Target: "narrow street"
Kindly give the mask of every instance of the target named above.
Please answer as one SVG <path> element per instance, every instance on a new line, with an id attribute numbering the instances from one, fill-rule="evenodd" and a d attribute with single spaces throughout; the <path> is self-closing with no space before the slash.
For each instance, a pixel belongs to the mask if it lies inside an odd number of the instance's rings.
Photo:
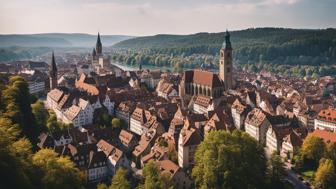
<path id="1" fill-rule="evenodd" d="M 291 164 L 285 162 L 286 170 L 287 174 L 286 179 L 292 184 L 293 184 L 296 189 L 310 189 L 312 188 L 308 186 L 299 179 L 296 173 L 294 173 L 291 169 Z"/>

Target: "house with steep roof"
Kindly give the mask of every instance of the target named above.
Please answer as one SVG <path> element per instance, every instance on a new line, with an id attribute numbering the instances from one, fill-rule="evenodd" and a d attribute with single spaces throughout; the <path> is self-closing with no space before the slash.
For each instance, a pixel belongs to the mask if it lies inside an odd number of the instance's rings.
<path id="1" fill-rule="evenodd" d="M 314 126 L 315 130 L 319 129 L 320 130 L 325 130 L 333 132 L 336 132 L 336 110 L 333 108 L 328 108 L 320 111 L 314 121 Z"/>
<path id="2" fill-rule="evenodd" d="M 180 167 L 170 160 L 161 160 L 155 162 L 157 166 L 158 166 L 161 173 L 162 174 L 169 175 L 170 179 L 174 186 L 174 188 L 181 189 L 190 189 L 192 185 L 193 184 L 191 179 L 188 176 Z"/>
<path id="3" fill-rule="evenodd" d="M 214 130 L 225 130 L 230 132 L 235 129 L 231 118 L 230 115 L 227 114 L 224 109 L 220 107 L 221 108 L 217 108 L 209 119 L 206 123 L 204 127 L 204 135 L 205 135 L 211 131 Z"/>
<path id="4" fill-rule="evenodd" d="M 134 135 L 126 130 L 122 129 L 119 134 L 119 139 L 122 145 L 122 147 L 125 152 L 132 152 L 137 144 L 138 144 L 138 142 L 135 136 L 136 135 Z"/>
<path id="5" fill-rule="evenodd" d="M 155 143 L 152 147 L 149 154 L 146 155 L 141 158 L 141 166 L 143 167 L 147 162 L 152 160 L 156 161 L 163 160 L 167 160 L 170 158 L 170 154 L 176 152 L 175 145 L 175 141 L 172 135 L 168 133 L 164 133 L 156 139 Z"/>
<path id="6" fill-rule="evenodd" d="M 130 131 L 138 135 L 141 135 L 149 129 L 145 124 L 149 121 L 152 116 L 150 112 L 149 111 L 144 109 L 145 108 L 137 107 L 136 107 L 131 116 L 130 121 Z"/>
<path id="7" fill-rule="evenodd" d="M 133 159 L 136 164 L 136 165 L 139 169 L 141 166 L 141 160 L 145 155 L 149 154 L 152 146 L 154 145 L 157 138 L 158 137 L 162 135 L 164 131 L 157 130 L 154 125 L 154 127 L 151 128 L 146 132 L 141 135 L 141 138 L 138 144 L 135 148 L 132 153 Z"/>
<path id="8" fill-rule="evenodd" d="M 159 70 L 143 70 L 141 73 L 140 77 L 141 83 L 145 83 L 150 89 L 155 89 L 161 79 L 161 71 Z"/>
<path id="9" fill-rule="evenodd" d="M 245 105 L 237 98 L 234 102 L 231 107 L 231 113 L 234 125 L 237 129 L 242 130 L 244 129 L 244 125 L 245 119 L 249 111 L 250 111 L 250 107 L 246 105 Z"/>
<path id="10" fill-rule="evenodd" d="M 168 79 L 162 79 L 158 84 L 156 90 L 158 96 L 166 99 L 167 100 L 171 99 L 169 98 L 177 97 L 178 95 L 178 90 L 176 86 L 174 86 L 174 84 L 166 80 Z"/>
<path id="11" fill-rule="evenodd" d="M 133 112 L 136 106 L 134 102 L 130 101 L 122 101 L 124 102 L 120 102 L 118 106 L 116 107 L 115 112 L 115 116 L 119 119 L 124 121 L 127 125 L 129 128 L 130 123 L 130 119 L 131 115 Z"/>
<path id="12" fill-rule="evenodd" d="M 270 124 L 265 113 L 260 109 L 259 108 L 255 108 L 250 112 L 248 113 L 245 120 L 245 125 L 244 123 L 246 133 L 247 133 L 258 141 L 262 144 L 264 144 L 266 139 L 266 134 L 268 127 Z"/>
<path id="13" fill-rule="evenodd" d="M 191 106 L 192 106 L 192 110 L 196 113 L 201 114 L 205 114 L 209 112 L 209 111 L 213 111 L 215 108 L 214 100 L 211 97 L 202 95 L 196 95 L 198 96 L 194 96 L 190 102 Z"/>
<path id="14" fill-rule="evenodd" d="M 197 129 L 193 128 L 188 128 L 190 129 L 183 129 L 181 130 L 178 142 L 178 162 L 179 166 L 183 168 L 187 168 L 193 165 L 194 163 L 194 157 L 197 147 L 201 142 L 203 139 L 200 133 Z"/>
<path id="15" fill-rule="evenodd" d="M 108 159 L 108 164 L 107 162 L 108 168 L 108 170 L 110 175 L 114 175 L 116 172 L 118 168 L 122 167 L 128 169 L 130 169 L 130 162 L 122 151 L 104 140 L 100 140 L 97 144 L 96 143 L 98 151 L 102 151 Z"/>
<path id="16" fill-rule="evenodd" d="M 269 126 L 266 133 L 266 140 L 265 144 L 268 151 L 271 155 L 274 152 L 280 153 L 282 145 L 283 139 L 285 136 L 289 135 L 292 129 L 292 128 L 287 126 L 285 127 L 276 126 L 272 125 L 269 125 Z"/>

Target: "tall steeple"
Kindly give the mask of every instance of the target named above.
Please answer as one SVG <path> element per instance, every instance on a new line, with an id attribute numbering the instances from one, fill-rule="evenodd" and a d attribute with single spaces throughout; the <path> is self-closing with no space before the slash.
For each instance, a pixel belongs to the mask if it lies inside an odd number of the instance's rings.
<path id="1" fill-rule="evenodd" d="M 49 72 L 50 76 L 49 75 L 50 79 L 50 88 L 51 90 L 57 87 L 57 74 L 58 74 L 57 70 L 57 66 L 55 61 L 54 52 L 52 52 L 52 56 L 50 70 Z"/>
<path id="2" fill-rule="evenodd" d="M 231 89 L 232 89 L 233 85 L 233 78 L 232 71 L 233 73 L 232 56 L 232 48 L 230 40 L 230 35 L 228 31 L 226 31 L 225 38 L 225 40 L 220 51 L 219 75 L 221 80 L 223 81 L 226 90 Z"/>
<path id="3" fill-rule="evenodd" d="M 97 55 L 101 55 L 102 53 L 102 45 L 100 37 L 100 33 L 98 31 L 98 35 L 96 45 L 96 51 Z"/>
<path id="4" fill-rule="evenodd" d="M 225 41 L 225 43 L 223 43 L 223 48 L 225 48 L 227 50 L 232 50 L 232 48 L 230 40 L 230 35 L 228 31 L 229 30 L 226 30 Z"/>

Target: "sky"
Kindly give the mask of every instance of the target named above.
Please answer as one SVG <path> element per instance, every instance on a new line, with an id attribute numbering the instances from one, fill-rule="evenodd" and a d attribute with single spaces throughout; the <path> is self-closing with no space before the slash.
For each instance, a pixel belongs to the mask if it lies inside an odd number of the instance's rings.
<path id="1" fill-rule="evenodd" d="M 0 34 L 19 34 L 42 33 L 86 33 L 95 34 L 99 32 L 105 35 L 109 34 L 113 35 L 117 34 L 139 36 L 159 34 L 186 34 L 202 32 L 221 32 L 227 29 L 232 30 L 236 30 L 259 27 L 311 28 L 315 29 L 324 28 L 336 27 L 336 0 L 0 0 Z"/>

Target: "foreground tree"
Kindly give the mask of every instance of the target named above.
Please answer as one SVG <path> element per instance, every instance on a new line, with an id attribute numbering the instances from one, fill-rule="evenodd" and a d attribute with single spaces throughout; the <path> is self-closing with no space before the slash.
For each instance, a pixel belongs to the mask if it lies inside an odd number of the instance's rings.
<path id="1" fill-rule="evenodd" d="M 127 172 L 127 170 L 122 168 L 119 168 L 116 173 L 113 177 L 111 185 L 109 188 L 110 189 L 128 189 L 130 188 L 130 184 L 126 178 Z"/>
<path id="2" fill-rule="evenodd" d="M 317 137 L 310 135 L 308 135 L 305 139 L 301 148 L 301 150 L 303 157 L 314 162 L 316 164 L 318 164 L 319 160 L 322 158 L 326 151 L 326 145 L 323 140 L 322 138 Z"/>
<path id="3" fill-rule="evenodd" d="M 44 105 L 42 101 L 37 101 L 37 102 L 31 105 L 32 109 L 32 112 L 35 118 L 37 126 L 39 127 L 39 132 L 44 131 L 48 128 L 46 128 L 48 117 L 49 119 L 49 114 Z"/>
<path id="4" fill-rule="evenodd" d="M 336 163 L 336 143 L 334 142 L 330 143 L 327 145 L 327 158 L 333 160 L 334 164 Z"/>
<path id="5" fill-rule="evenodd" d="M 172 186 L 167 175 L 161 175 L 160 172 L 159 168 L 157 166 L 153 161 L 150 161 L 144 166 L 143 171 L 143 176 L 142 183 L 137 187 L 140 189 L 165 189 L 172 188 Z"/>
<path id="6" fill-rule="evenodd" d="M 336 188 L 336 177 L 334 164 L 332 160 L 328 159 L 322 159 L 318 168 L 316 174 L 314 181 L 314 186 L 315 184 L 316 188 L 325 189 L 332 189 Z"/>
<path id="7" fill-rule="evenodd" d="M 233 189 L 246 188 L 258 188 L 262 187 L 266 172 L 266 161 L 263 148 L 259 145 L 257 141 L 252 138 L 245 133 L 238 131 L 231 133 L 224 131 L 212 131 L 206 136 L 204 141 L 198 146 L 195 157 L 195 165 L 192 171 L 192 175 L 195 180 L 197 188 L 207 188 L 211 189 L 220 188 L 229 188 Z"/>
<path id="8" fill-rule="evenodd" d="M 65 157 L 58 157 L 58 154 L 52 150 L 48 149 L 43 149 L 35 153 L 33 157 L 33 164 L 37 167 L 39 171 L 39 175 L 41 182 L 39 188 L 52 189 L 60 189 L 58 188 L 67 189 L 76 189 L 82 188 L 82 176 L 79 171 L 71 160 Z"/>
<path id="9" fill-rule="evenodd" d="M 283 161 L 282 161 L 280 156 L 276 153 L 273 153 L 269 161 L 269 174 L 272 187 L 273 188 L 275 188 L 281 186 L 282 182 L 281 181 L 286 174 L 285 169 L 285 167 Z"/>
<path id="10" fill-rule="evenodd" d="M 0 173 L 1 177 L 0 188 L 27 188 L 25 189 L 33 188 L 30 177 L 31 176 L 27 171 L 30 163 L 29 158 L 31 154 L 30 148 L 31 146 L 28 140 L 24 139 L 16 141 L 18 135 L 17 131 L 13 132 L 7 132 L 11 130 L 10 125 L 6 125 L 12 123 L 8 119 L 4 118 L 0 118 Z"/>
<path id="11" fill-rule="evenodd" d="M 22 77 L 15 76 L 10 78 L 8 87 L 3 91 L 2 97 L 4 102 L 5 109 L 4 114 L 3 112 L 4 117 L 11 119 L 14 124 L 18 124 L 22 131 L 25 136 L 29 138 L 32 143 L 35 143 L 39 132 L 39 130 L 35 123 L 34 116 L 33 116 L 30 102 L 29 98 L 30 94 L 29 92 L 28 83 L 24 81 Z"/>

